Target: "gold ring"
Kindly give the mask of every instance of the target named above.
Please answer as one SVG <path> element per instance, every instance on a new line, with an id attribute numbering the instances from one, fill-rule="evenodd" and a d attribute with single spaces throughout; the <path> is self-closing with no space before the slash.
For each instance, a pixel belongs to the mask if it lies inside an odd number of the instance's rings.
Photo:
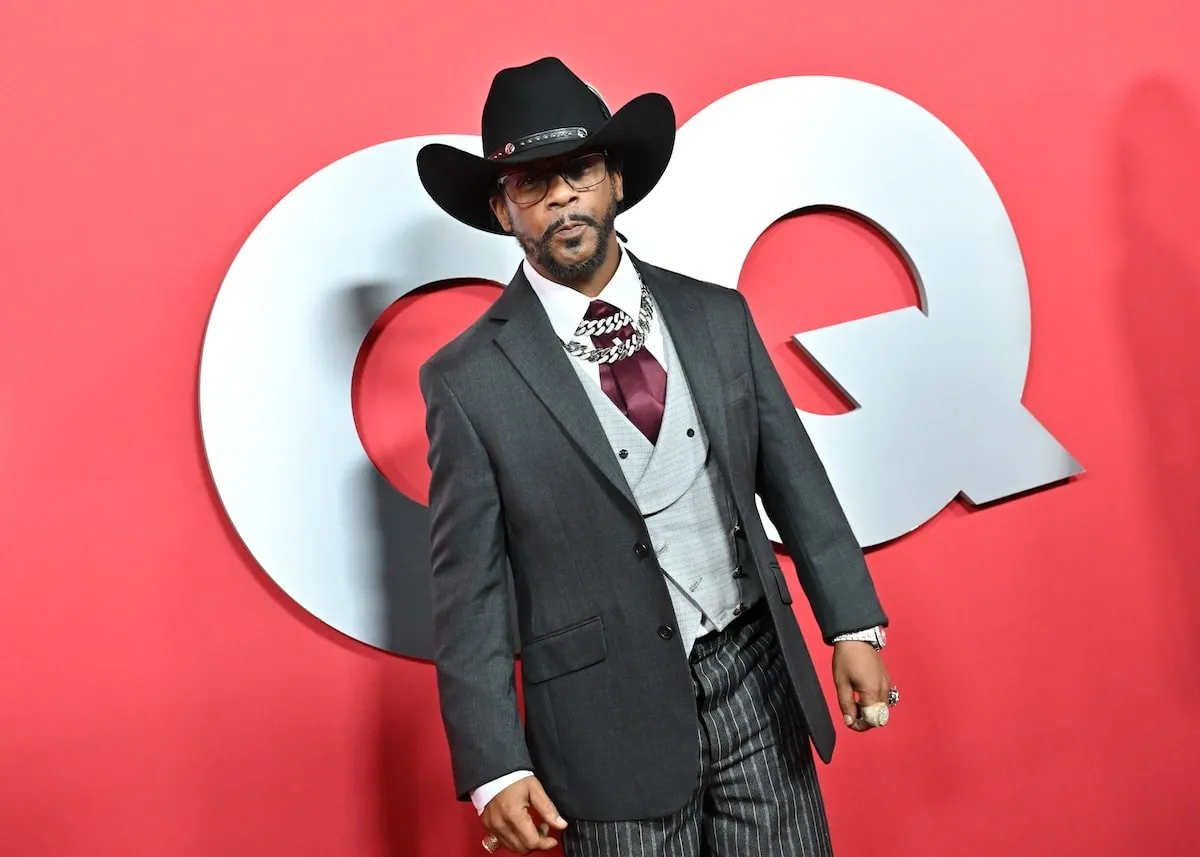
<path id="1" fill-rule="evenodd" d="M 482 842 L 484 849 L 490 853 L 494 853 L 499 849 L 500 841 L 498 837 L 494 835 L 488 835 Z"/>

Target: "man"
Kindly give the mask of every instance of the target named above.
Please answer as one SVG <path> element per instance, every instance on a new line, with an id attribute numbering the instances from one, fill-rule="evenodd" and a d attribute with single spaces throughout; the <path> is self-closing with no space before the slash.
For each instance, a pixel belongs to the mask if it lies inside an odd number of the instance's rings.
<path id="1" fill-rule="evenodd" d="M 488 834 L 483 847 L 526 853 L 562 846 L 568 855 L 783 857 L 832 854 L 809 742 L 827 762 L 834 746 L 833 724 L 791 606 L 792 598 L 754 504 L 758 493 L 791 556 L 826 643 L 833 645 L 833 671 L 846 724 L 859 732 L 883 721 L 863 715 L 897 701 L 878 652 L 887 622 L 856 541 L 739 292 L 661 270 L 636 258 L 617 242 L 614 217 L 643 198 L 662 176 L 674 146 L 675 116 L 665 96 L 645 94 L 612 115 L 598 94 L 555 58 L 497 73 L 482 112 L 483 158 L 441 144 L 419 152 L 418 171 L 428 193 L 447 213 L 473 228 L 515 236 L 527 256 L 508 287 L 487 313 L 422 366 L 420 378 L 427 409 L 436 664 L 458 798 L 473 800 Z M 514 614 L 521 653 L 524 729 L 518 713 L 510 621 Z M 737 203 L 722 197 L 714 180 L 713 205 Z"/>

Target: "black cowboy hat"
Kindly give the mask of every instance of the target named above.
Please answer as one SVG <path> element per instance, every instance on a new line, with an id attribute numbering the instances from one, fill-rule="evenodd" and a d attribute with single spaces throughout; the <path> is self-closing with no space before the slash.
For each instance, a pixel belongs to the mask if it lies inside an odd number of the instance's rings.
<path id="1" fill-rule="evenodd" d="M 603 151 L 618 158 L 622 170 L 624 194 L 621 210 L 628 209 L 645 197 L 661 178 L 671 157 L 675 138 L 675 114 L 667 97 L 653 92 L 638 96 L 612 115 L 597 92 L 556 58 L 545 58 L 523 66 L 505 69 L 495 75 L 482 112 L 482 157 L 442 144 L 427 144 L 417 153 L 418 176 L 429 195 L 443 210 L 462 223 L 487 232 L 504 234 L 488 202 L 502 171 L 513 166 L 578 151 Z"/>

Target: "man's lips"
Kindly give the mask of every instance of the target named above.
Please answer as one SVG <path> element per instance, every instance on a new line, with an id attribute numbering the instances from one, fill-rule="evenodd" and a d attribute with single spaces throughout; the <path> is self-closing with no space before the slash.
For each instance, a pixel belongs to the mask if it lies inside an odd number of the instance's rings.
<path id="1" fill-rule="evenodd" d="M 586 224 L 579 222 L 569 222 L 560 227 L 554 234 L 557 237 L 569 238 L 574 237 L 581 233 L 584 228 L 586 228 Z"/>

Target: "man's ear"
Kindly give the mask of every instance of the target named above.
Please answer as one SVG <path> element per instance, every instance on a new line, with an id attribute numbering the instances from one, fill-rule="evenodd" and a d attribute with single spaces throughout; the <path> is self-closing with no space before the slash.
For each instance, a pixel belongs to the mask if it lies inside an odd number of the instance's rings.
<path id="1" fill-rule="evenodd" d="M 612 172 L 612 176 L 613 188 L 616 200 L 619 203 L 623 201 L 624 194 L 623 187 L 623 173 L 618 169 Z"/>
<path id="2" fill-rule="evenodd" d="M 489 200 L 495 219 L 503 230 L 508 233 L 512 233 L 512 226 L 511 219 L 508 214 L 504 198 L 499 194 L 492 194 Z"/>

